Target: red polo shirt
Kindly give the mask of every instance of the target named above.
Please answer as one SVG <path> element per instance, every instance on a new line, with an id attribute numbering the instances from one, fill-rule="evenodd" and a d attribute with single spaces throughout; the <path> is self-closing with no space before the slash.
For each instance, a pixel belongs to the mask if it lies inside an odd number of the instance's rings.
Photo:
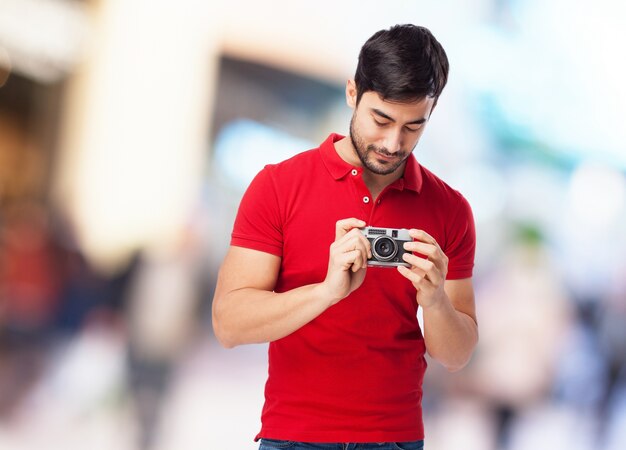
<path id="1" fill-rule="evenodd" d="M 417 307 L 415 288 L 394 269 L 368 267 L 364 283 L 349 296 L 289 336 L 269 344 L 269 374 L 266 386 L 261 430 L 257 437 L 313 442 L 394 442 L 424 439 L 421 405 L 423 376 L 426 368 L 424 340 L 416 317 Z M 337 220 L 354 217 L 364 220 L 369 226 L 423 229 L 437 240 L 449 259 L 448 279 L 469 278 L 472 274 L 475 244 L 475 232 L 470 206 L 462 196 L 418 163 L 412 155 L 407 161 L 404 176 L 385 189 L 374 202 L 362 178 L 362 168 L 349 165 L 338 156 L 333 144 L 343 137 L 333 133 L 320 147 L 300 154 L 281 163 L 267 166 L 257 175 L 244 195 L 235 221 L 231 244 L 270 253 L 282 258 L 275 291 L 282 292 L 324 280 Z"/>

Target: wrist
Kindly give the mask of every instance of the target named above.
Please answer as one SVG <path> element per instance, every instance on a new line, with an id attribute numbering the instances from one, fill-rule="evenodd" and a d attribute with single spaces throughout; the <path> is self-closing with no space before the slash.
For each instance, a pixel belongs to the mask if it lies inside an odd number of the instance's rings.
<path id="1" fill-rule="evenodd" d="M 440 312 L 445 310 L 446 306 L 450 304 L 446 295 L 440 295 L 426 301 L 423 300 L 418 302 L 424 311 L 435 312 Z"/>
<path id="2" fill-rule="evenodd" d="M 326 281 L 324 281 L 317 284 L 313 286 L 313 294 L 315 299 L 323 303 L 328 307 L 329 307 L 339 302 L 341 299 L 334 295 L 332 291 L 329 287 Z"/>

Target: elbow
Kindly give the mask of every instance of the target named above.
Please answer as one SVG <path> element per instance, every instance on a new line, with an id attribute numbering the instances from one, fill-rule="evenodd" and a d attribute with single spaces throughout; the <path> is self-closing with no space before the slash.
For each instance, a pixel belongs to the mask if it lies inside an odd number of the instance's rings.
<path id="1" fill-rule="evenodd" d="M 452 373 L 460 371 L 468 365 L 475 349 L 478 343 L 478 330 L 475 326 L 473 332 L 465 347 L 460 348 L 446 359 L 440 360 L 448 372 Z"/>
<path id="2" fill-rule="evenodd" d="M 232 349 L 236 347 L 237 345 L 234 341 L 223 339 L 218 338 L 218 341 L 223 348 L 228 349 Z"/>
<path id="3" fill-rule="evenodd" d="M 470 359 L 471 358 L 468 358 L 464 361 L 452 362 L 448 362 L 442 363 L 447 371 L 451 373 L 459 372 L 461 370 L 465 367 L 466 367 Z"/>
<path id="4" fill-rule="evenodd" d="M 453 373 L 460 371 L 468 365 L 470 361 L 477 343 L 477 339 L 475 339 L 471 346 L 463 349 L 459 349 L 455 352 L 443 354 L 442 353 L 436 354 L 428 354 L 443 365 L 448 372 Z"/>
<path id="5" fill-rule="evenodd" d="M 237 346 L 238 344 L 234 337 L 232 332 L 229 332 L 229 327 L 225 325 L 222 317 L 219 310 L 220 309 L 215 306 L 219 303 L 214 300 L 212 311 L 212 323 L 213 333 L 217 340 L 219 344 L 223 347 L 227 349 L 231 349 Z"/>
<path id="6" fill-rule="evenodd" d="M 227 349 L 231 349 L 237 346 L 239 344 L 235 340 L 232 335 L 223 329 L 223 328 L 214 317 L 212 321 L 213 328 L 213 332 L 219 344 L 223 347 Z"/>
<path id="7" fill-rule="evenodd" d="M 213 320 L 213 333 L 216 338 L 218 343 L 224 348 L 229 349 L 233 348 L 237 346 L 237 344 L 233 338 L 229 334 L 225 332 L 216 324 L 215 320 Z"/>

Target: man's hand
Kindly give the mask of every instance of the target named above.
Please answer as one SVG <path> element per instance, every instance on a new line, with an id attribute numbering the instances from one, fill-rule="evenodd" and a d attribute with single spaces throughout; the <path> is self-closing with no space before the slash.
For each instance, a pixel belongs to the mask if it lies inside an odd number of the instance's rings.
<path id="1" fill-rule="evenodd" d="M 419 257 L 411 253 L 404 253 L 403 260 L 412 265 L 410 269 L 404 266 L 398 266 L 398 271 L 405 277 L 412 282 L 417 291 L 417 302 L 425 309 L 435 305 L 445 298 L 444 283 L 446 278 L 448 267 L 448 259 L 434 238 L 422 230 L 410 229 L 409 234 L 416 241 L 404 243 L 404 249 L 411 252 L 415 252 L 425 256 L 426 258 Z"/>
<path id="2" fill-rule="evenodd" d="M 370 243 L 361 232 L 359 228 L 365 227 L 365 222 L 355 218 L 339 220 L 336 224 L 336 234 L 335 241 L 331 244 L 327 276 L 322 284 L 333 305 L 347 296 L 361 285 L 366 274 L 367 260 L 371 255 Z"/>
<path id="3" fill-rule="evenodd" d="M 478 332 L 474 302 L 474 295 L 471 278 L 446 281 L 449 260 L 433 237 L 421 230 L 410 229 L 409 234 L 415 240 L 404 244 L 405 250 L 419 254 L 420 256 L 409 253 L 404 253 L 403 258 L 411 267 L 398 266 L 398 271 L 411 282 L 417 290 L 416 298 L 423 311 L 424 325 L 424 337 L 428 353 L 451 371 L 458 370 L 466 365 L 478 341 Z"/>

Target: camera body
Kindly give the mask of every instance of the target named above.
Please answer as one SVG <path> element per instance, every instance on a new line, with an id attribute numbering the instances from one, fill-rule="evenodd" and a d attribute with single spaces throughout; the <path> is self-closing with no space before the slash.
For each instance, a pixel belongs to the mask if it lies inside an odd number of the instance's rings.
<path id="1" fill-rule="evenodd" d="M 387 267 L 405 266 L 410 268 L 410 264 L 406 263 L 402 258 L 403 253 L 409 253 L 403 247 L 403 243 L 413 241 L 407 229 L 382 228 L 378 227 L 365 227 L 361 231 L 371 244 L 371 249 L 372 257 L 368 259 L 368 266 Z"/>

